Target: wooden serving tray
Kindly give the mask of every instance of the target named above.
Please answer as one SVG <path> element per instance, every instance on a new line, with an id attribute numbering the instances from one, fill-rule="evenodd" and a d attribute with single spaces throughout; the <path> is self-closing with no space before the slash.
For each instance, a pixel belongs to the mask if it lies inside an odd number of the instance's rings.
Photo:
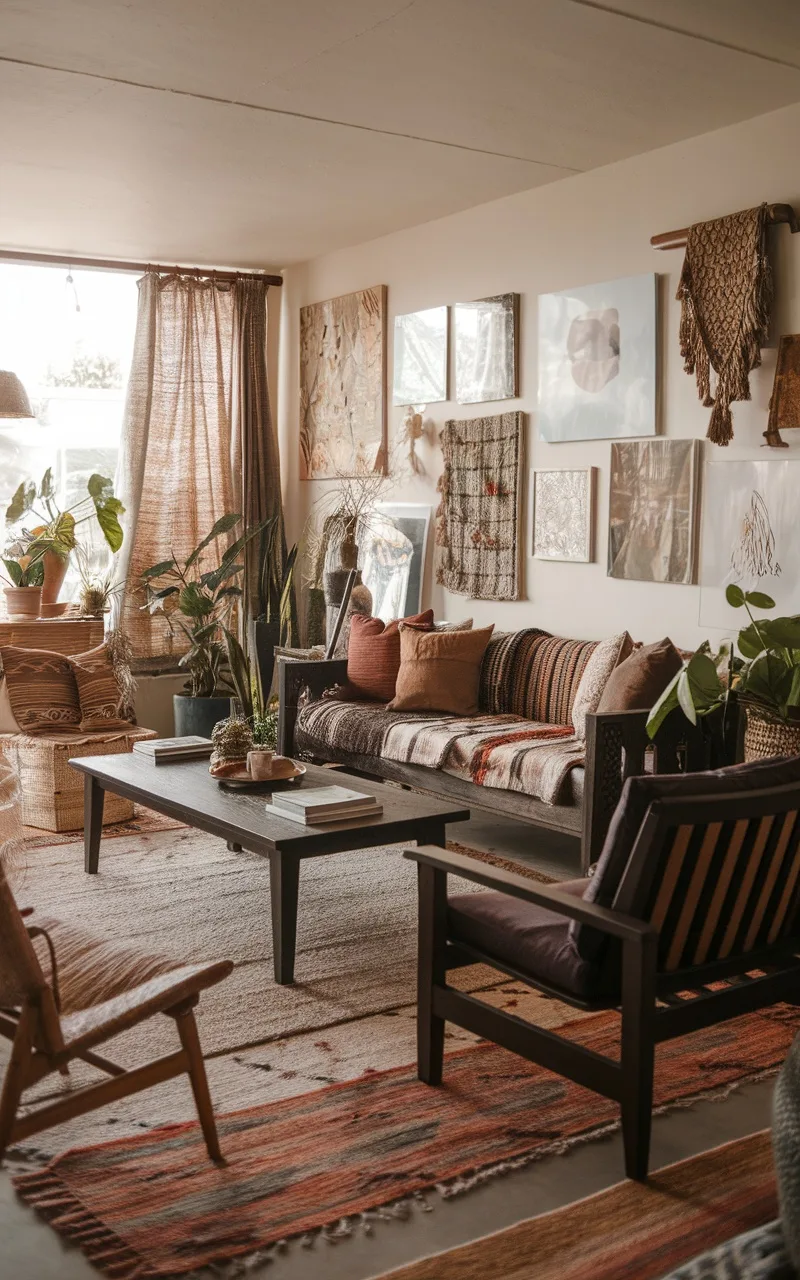
<path id="1" fill-rule="evenodd" d="M 248 771 L 245 762 L 234 772 L 218 775 L 214 773 L 214 766 L 210 766 L 209 771 L 221 785 L 228 785 L 238 789 L 250 787 L 260 787 L 271 791 L 276 785 L 292 785 L 298 783 L 306 773 L 306 766 L 287 757 L 275 756 L 273 760 L 273 771 L 271 777 L 264 779 L 254 779 Z"/>

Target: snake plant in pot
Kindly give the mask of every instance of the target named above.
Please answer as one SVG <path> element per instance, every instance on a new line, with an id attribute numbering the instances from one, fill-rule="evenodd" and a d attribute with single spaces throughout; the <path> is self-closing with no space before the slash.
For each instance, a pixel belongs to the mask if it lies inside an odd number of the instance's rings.
<path id="1" fill-rule="evenodd" d="M 703 717 L 721 717 L 724 726 L 728 710 L 734 698 L 745 717 L 744 760 L 800 754 L 800 615 L 776 618 L 755 617 L 753 610 L 761 612 L 776 607 L 773 599 L 760 591 L 745 592 L 738 585 L 730 584 L 725 592 L 728 605 L 746 610 L 749 621 L 739 632 L 734 645 L 724 643 L 715 653 L 708 641 L 701 645 L 667 687 L 651 711 L 646 727 L 652 739 L 666 716 L 679 707 L 694 725 Z"/>

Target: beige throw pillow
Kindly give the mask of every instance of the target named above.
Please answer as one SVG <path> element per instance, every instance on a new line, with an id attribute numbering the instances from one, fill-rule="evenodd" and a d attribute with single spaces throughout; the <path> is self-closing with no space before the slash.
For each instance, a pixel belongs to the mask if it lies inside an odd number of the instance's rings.
<path id="1" fill-rule="evenodd" d="M 425 632 L 401 625 L 401 662 L 397 680 L 395 697 L 388 707 L 393 710 L 431 710 L 466 716 L 478 714 L 479 669 L 494 626 L 475 630 L 439 632 L 431 631 Z"/>
<path id="2" fill-rule="evenodd" d="M 634 642 L 626 631 L 598 644 L 588 662 L 580 681 L 574 700 L 572 712 L 572 722 L 578 739 L 586 739 L 586 715 L 596 712 L 608 680 L 615 668 L 631 654 Z"/>

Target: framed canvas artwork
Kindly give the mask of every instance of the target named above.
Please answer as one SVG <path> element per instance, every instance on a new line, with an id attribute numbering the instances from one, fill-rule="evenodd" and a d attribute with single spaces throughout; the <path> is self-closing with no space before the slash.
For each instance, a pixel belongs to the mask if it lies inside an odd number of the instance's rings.
<path id="1" fill-rule="evenodd" d="M 592 467 L 572 470 L 531 470 L 532 519 L 532 553 L 535 558 L 560 561 L 589 562 L 593 561 L 594 501 L 597 468 Z"/>
<path id="2" fill-rule="evenodd" d="M 617 578 L 666 583 L 694 583 L 696 570 L 696 516 L 698 463 L 700 442 L 696 440 L 657 440 L 612 443 L 609 503 L 608 575 Z"/>
<path id="3" fill-rule="evenodd" d="M 448 389 L 448 307 L 442 306 L 395 317 L 394 340 L 393 402 L 396 405 L 423 405 L 447 400 Z"/>
<path id="4" fill-rule="evenodd" d="M 456 401 L 461 404 L 495 401 L 516 397 L 518 393 L 518 329 L 519 295 L 514 292 L 469 302 L 456 304 L 454 310 Z"/>
<path id="5" fill-rule="evenodd" d="M 727 630 L 732 635 L 748 622 L 742 609 L 732 610 L 725 598 L 725 590 L 732 582 L 746 591 L 758 590 L 775 599 L 777 616 L 800 614 L 800 546 L 797 535 L 797 487 L 800 483 L 800 461 L 755 461 L 710 462 L 704 469 L 704 510 L 701 541 L 700 598 L 700 625 Z"/>
<path id="6" fill-rule="evenodd" d="M 386 286 L 381 285 L 304 307 L 300 313 L 300 478 L 305 480 L 351 476 L 373 471 L 386 472 Z"/>
<path id="7" fill-rule="evenodd" d="M 538 350 L 539 374 L 538 420 L 541 437 L 550 442 L 656 435 L 657 425 L 656 368 L 657 334 L 657 276 L 646 274 L 540 296 Z"/>
<path id="8" fill-rule="evenodd" d="M 363 582 L 372 592 L 372 614 L 387 623 L 393 619 L 419 613 L 421 608 L 428 535 L 432 511 L 431 506 L 423 504 L 383 502 L 377 504 L 367 519 L 361 522 L 358 539 Z"/>

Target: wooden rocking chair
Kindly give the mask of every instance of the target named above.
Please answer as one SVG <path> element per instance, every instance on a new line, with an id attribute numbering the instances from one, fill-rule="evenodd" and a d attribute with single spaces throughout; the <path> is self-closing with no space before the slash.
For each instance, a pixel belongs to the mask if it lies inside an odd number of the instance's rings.
<path id="1" fill-rule="evenodd" d="M 119 981 L 113 995 L 63 1015 L 60 1010 L 58 975 L 58 927 L 51 931 L 54 922 L 28 926 L 15 901 L 0 865 L 0 1033 L 13 1044 L 0 1095 L 0 1162 L 11 1144 L 19 1143 L 36 1133 L 181 1074 L 188 1073 L 210 1159 L 221 1163 L 222 1157 L 193 1010 L 200 992 L 227 977 L 234 967 L 230 961 L 180 966 L 166 972 L 167 962 L 121 949 L 128 961 L 141 959 L 144 980 L 123 990 Z M 175 1052 L 128 1071 L 94 1052 L 97 1045 L 161 1012 L 175 1021 L 181 1047 Z M 110 1079 L 66 1093 L 64 1097 L 18 1115 L 23 1093 L 52 1072 L 68 1073 L 69 1064 L 78 1058 L 107 1073 Z M 50 952 L 51 976 L 47 979 L 31 938 L 41 937 Z M 106 961 L 113 945 L 85 936 L 89 951 L 102 949 Z"/>

